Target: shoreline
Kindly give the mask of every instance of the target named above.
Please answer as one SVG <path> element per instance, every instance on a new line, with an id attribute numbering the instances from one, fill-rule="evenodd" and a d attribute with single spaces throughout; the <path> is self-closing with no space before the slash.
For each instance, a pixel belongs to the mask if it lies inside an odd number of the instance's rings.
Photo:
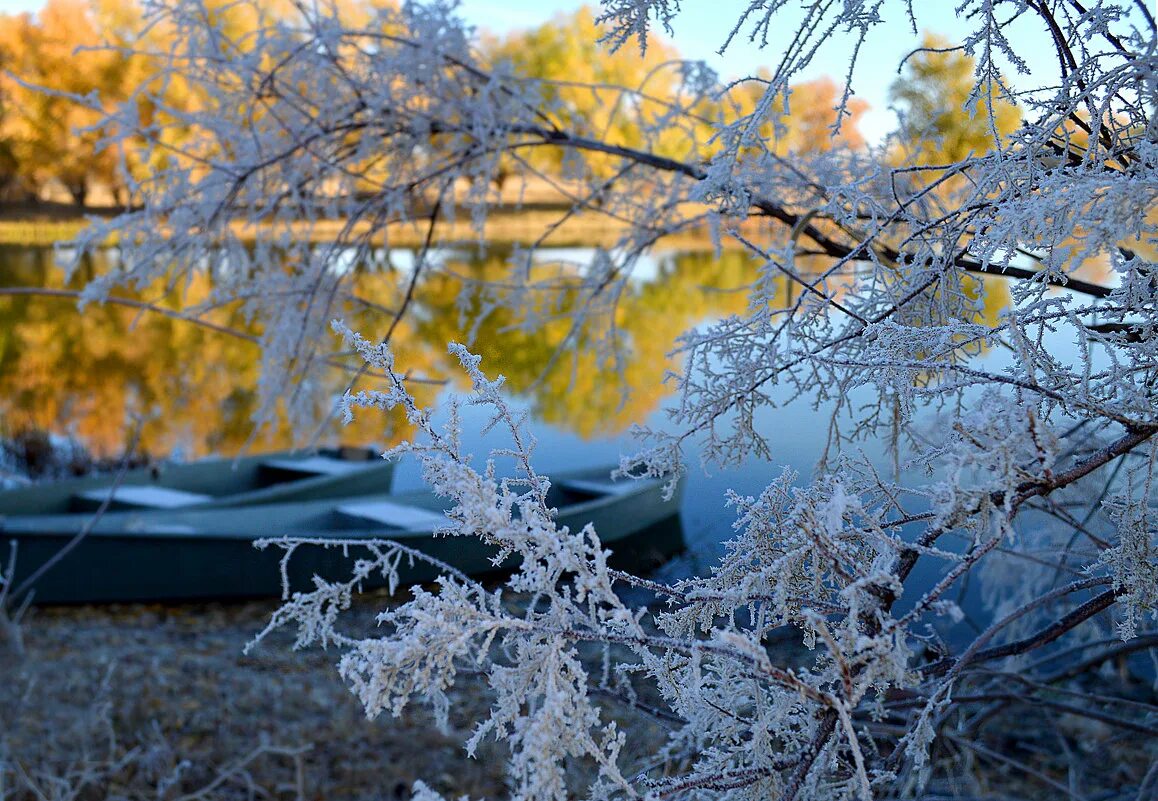
<path id="1" fill-rule="evenodd" d="M 467 214 L 453 221 L 440 221 L 435 227 L 435 240 L 446 246 L 484 242 L 499 245 L 529 245 L 541 238 L 543 247 L 582 247 L 614 245 L 628 228 L 602 215 L 580 214 L 564 218 L 571 206 L 528 202 L 525 206 L 495 205 L 489 215 L 481 236 L 473 228 Z M 49 247 L 72 240 L 84 230 L 94 218 L 111 219 L 119 210 L 104 208 L 87 209 L 83 212 L 62 203 L 0 205 L 0 246 L 19 247 Z M 426 240 L 428 223 L 419 221 L 391 224 L 385 230 L 371 234 L 370 239 L 374 244 L 405 248 L 420 248 Z M 664 250 L 714 250 L 716 246 L 706 226 L 665 237 Z M 345 230 L 346 221 L 335 219 L 300 225 L 301 233 L 312 242 L 330 242 Z M 242 242 L 251 243 L 257 239 L 256 230 L 235 226 Z M 744 246 L 726 237 L 721 237 L 720 244 L 722 250 L 739 250 Z M 759 220 L 747 220 L 740 228 L 751 233 L 762 224 Z M 369 230 L 365 224 L 356 224 L 353 229 L 354 236 L 363 235 Z"/>

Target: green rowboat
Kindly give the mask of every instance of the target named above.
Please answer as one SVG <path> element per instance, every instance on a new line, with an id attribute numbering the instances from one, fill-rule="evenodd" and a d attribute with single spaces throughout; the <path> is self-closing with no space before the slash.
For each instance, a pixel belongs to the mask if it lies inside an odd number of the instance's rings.
<path id="1" fill-rule="evenodd" d="M 35 603 L 65 603 L 204 600 L 279 596 L 282 591 L 280 561 L 284 552 L 280 547 L 254 548 L 256 539 L 283 537 L 355 542 L 341 547 L 300 545 L 289 560 L 287 573 L 292 591 L 313 589 L 315 575 L 330 580 L 350 579 L 355 561 L 372 553 L 356 542 L 389 539 L 420 551 L 468 574 L 479 575 L 513 567 L 513 563 L 496 567 L 491 560 L 495 551 L 474 537 L 436 537 L 433 532 L 446 524 L 446 502 L 428 491 L 394 495 L 379 494 L 287 504 L 164 511 L 125 511 L 106 513 L 66 556 L 40 577 L 34 585 Z M 548 502 L 558 510 L 558 522 L 576 530 L 590 522 L 623 565 L 654 564 L 684 547 L 678 520 L 678 499 L 663 501 L 661 480 L 609 481 L 610 467 L 555 475 Z M 0 527 L 0 553 L 9 539 L 18 545 L 14 587 L 62 549 L 91 519 L 91 515 L 7 516 Z M 427 562 L 403 558 L 398 568 L 402 585 L 433 580 L 439 572 Z M 362 585 L 366 589 L 385 584 L 385 578 L 375 574 Z"/>
<path id="2" fill-rule="evenodd" d="M 311 454 L 283 452 L 232 458 L 209 459 L 183 464 L 169 464 L 126 471 L 107 510 L 170 510 L 184 508 L 206 509 L 313 500 L 389 491 L 394 464 L 383 460 L 375 449 L 347 447 L 321 450 Z M 109 473 L 36 485 L 0 492 L 0 515 L 54 515 L 96 511 L 110 494 L 115 477 Z"/>

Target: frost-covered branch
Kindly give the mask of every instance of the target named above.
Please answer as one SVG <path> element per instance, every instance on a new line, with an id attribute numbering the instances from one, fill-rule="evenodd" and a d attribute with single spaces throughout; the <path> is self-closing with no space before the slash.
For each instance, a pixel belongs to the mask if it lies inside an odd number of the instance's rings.
<path id="1" fill-rule="evenodd" d="M 893 798 L 960 790 L 973 759 L 993 761 L 1035 787 L 1079 794 L 1064 758 L 1039 768 L 1002 755 L 981 724 L 1005 713 L 1016 681 L 1033 690 L 1017 711 L 1055 733 L 1054 716 L 1090 706 L 1086 719 L 1135 733 L 1152 730 L 1152 708 L 1126 703 L 1138 679 L 1093 687 L 1091 670 L 1153 648 L 1158 601 L 1158 546 L 1153 479 L 1158 452 L 1158 230 L 1158 59 L 1153 18 L 1140 3 L 970 0 L 957 5 L 958 42 L 913 51 L 968 55 L 975 71 L 962 104 L 944 118 L 982 132 L 961 150 L 944 140 L 782 151 L 778 138 L 792 122 L 792 80 L 845 30 L 857 55 L 894 13 L 916 33 L 925 12 L 914 4 L 831 2 L 807 5 L 772 73 L 743 101 L 705 68 L 684 68 L 669 99 L 643 85 L 618 92 L 613 116 L 637 123 L 631 137 L 589 124 L 560 98 L 573 82 L 543 83 L 480 53 L 451 3 L 409 4 L 347 24 L 336 9 L 300 2 L 279 18 L 243 1 L 256 23 L 239 33 L 194 0 L 151 4 L 151 21 L 178 34 L 156 81 L 183 81 L 197 102 L 182 106 L 161 94 L 149 121 L 132 105 L 110 123 L 112 136 L 147 140 L 156 169 L 135 176 L 140 209 L 88 230 L 81 248 L 118 236 L 123 268 L 94 282 L 85 297 L 98 301 L 120 284 L 179 286 L 196 270 L 211 274 L 214 293 L 192 316 L 232 302 L 262 324 L 266 409 L 307 396 L 300 383 L 324 358 L 331 320 L 348 313 L 347 275 L 403 226 L 420 224 L 427 251 L 450 242 L 442 224 L 467 216 L 482 241 L 512 164 L 557 190 L 561 208 L 534 245 L 577 216 L 599 216 L 618 232 L 587 268 L 544 278 L 528 249 L 517 251 L 506 272 L 459 301 L 467 334 L 498 309 L 532 332 L 549 316 L 566 316 L 567 345 L 596 322 L 618 343 L 619 304 L 642 253 L 701 223 L 718 247 L 729 240 L 755 256 L 746 310 L 693 327 L 674 345 L 682 363 L 668 420 L 641 433 L 641 452 L 622 457 L 623 477 L 663 476 L 674 486 L 691 461 L 764 470 L 771 480 L 755 495 L 729 494 L 735 528 L 711 573 L 668 583 L 610 570 L 597 530 L 560 527 L 549 504 L 550 478 L 535 471 L 534 436 L 470 349 L 451 346 L 473 394 L 452 404 L 444 428 L 414 397 L 390 342 L 436 265 L 424 259 L 383 298 L 362 299 L 386 315 L 380 326 L 335 328 L 380 383 L 345 393 L 341 410 L 402 410 L 419 437 L 403 447 L 447 506 L 447 536 L 477 537 L 519 564 L 500 590 L 451 571 L 382 614 L 378 637 L 341 635 L 339 618 L 362 578 L 420 556 L 384 542 L 344 581 L 289 598 L 271 625 L 299 624 L 299 644 L 320 641 L 341 649 L 340 671 L 370 714 L 400 714 L 416 699 L 447 715 L 448 689 L 466 670 L 482 672 L 497 699 L 466 747 L 493 735 L 509 745 L 512 795 L 519 798 Z M 768 409 L 811 403 L 824 456 L 810 476 L 772 469 L 780 432 Z M 677 3 L 608 0 L 609 42 L 646 44 L 651 22 L 671 23 Z M 509 444 L 478 464 L 465 452 L 461 403 L 480 405 Z M 636 710 L 670 725 L 646 763 L 632 764 L 622 716 Z M 793 5 L 779 1 L 738 7 L 736 35 L 762 44 Z M 959 597 L 979 585 L 995 621 L 967 631 Z M 1034 30 L 1058 57 L 1052 73 L 1025 57 Z M 618 589 L 654 594 L 653 607 L 630 608 Z M 834 108 L 837 123 L 851 111 L 847 87 Z M 1148 786 L 1144 768 L 1122 768 L 1139 789 Z M 559 155 L 558 170 L 543 168 L 541 153 Z"/>

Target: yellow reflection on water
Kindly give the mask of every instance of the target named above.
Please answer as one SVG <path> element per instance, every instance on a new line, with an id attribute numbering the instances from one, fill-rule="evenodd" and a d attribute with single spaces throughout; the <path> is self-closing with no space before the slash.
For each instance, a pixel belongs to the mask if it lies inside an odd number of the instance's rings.
<path id="1" fill-rule="evenodd" d="M 593 313 L 577 322 L 573 311 L 591 298 L 582 278 L 589 252 L 574 251 L 556 258 L 546 251 L 530 272 L 537 285 L 514 310 L 507 304 L 488 311 L 495 285 L 510 277 L 511 250 L 492 246 L 485 256 L 443 253 L 430 261 L 406 314 L 391 335 L 399 369 L 412 375 L 445 380 L 461 391 L 465 378 L 447 357 L 446 342 L 462 340 L 483 356 L 488 375 L 503 374 L 512 393 L 524 399 L 537 419 L 587 438 L 617 434 L 655 412 L 675 387 L 663 378 L 681 366 L 672 349 L 679 334 L 706 321 L 749 312 L 749 290 L 760 265 L 742 251 L 687 251 L 656 254 L 630 282 L 610 285 L 594 298 Z M 157 456 L 177 452 L 187 457 L 307 445 L 316 430 L 292 429 L 280 411 L 276 423 L 253 435 L 260 364 L 254 329 L 234 308 L 216 308 L 207 319 L 240 335 L 230 336 L 188 322 L 120 306 L 91 304 L 81 314 L 69 299 L 0 295 L 0 412 L 4 434 L 31 427 L 74 434 L 102 456 L 120 454 L 137 419 L 141 420 L 140 449 Z M 400 268 L 353 269 L 343 313 L 369 339 L 384 337 L 411 278 L 406 258 L 399 258 Z M 61 287 L 64 279 L 49 249 L 0 248 L 0 266 L 6 286 Z M 318 441 L 390 445 L 411 434 L 402 416 L 367 411 L 345 429 L 330 419 Z M 318 379 L 314 419 L 331 418 L 334 398 L 346 388 L 359 364 L 335 340 L 324 345 L 336 364 Z M 175 309 L 207 299 L 211 288 L 208 276 L 200 273 L 183 290 L 183 296 L 147 296 L 150 301 Z M 1002 281 L 988 281 L 979 316 L 992 326 L 1009 299 Z M 776 273 L 770 285 L 772 306 L 790 305 L 801 289 Z M 438 384 L 413 384 L 419 403 L 431 404 L 442 387 Z M 110 268 L 99 255 L 85 265 L 83 280 Z M 856 282 L 850 279 L 827 290 L 842 296 Z M 796 267 L 821 270 L 825 265 L 803 257 Z M 356 386 L 375 389 L 378 378 L 362 376 Z"/>

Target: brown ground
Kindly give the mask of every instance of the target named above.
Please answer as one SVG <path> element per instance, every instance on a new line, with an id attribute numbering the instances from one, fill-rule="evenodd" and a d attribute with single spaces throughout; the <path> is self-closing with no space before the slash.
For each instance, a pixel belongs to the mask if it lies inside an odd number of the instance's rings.
<path id="1" fill-rule="evenodd" d="M 266 623 L 275 603 L 259 602 L 237 605 L 85 607 L 34 610 L 22 624 L 23 658 L 0 643 L 0 799 L 69 798 L 231 798 L 402 799 L 419 776 L 444 794 L 494 798 L 503 795 L 501 750 L 488 742 L 477 760 L 466 759 L 461 744 L 470 733 L 468 720 L 451 718 L 451 732 L 439 734 L 425 709 L 411 710 L 404 718 L 369 721 L 337 675 L 335 652 L 292 651 L 288 635 L 276 635 L 247 656 L 241 649 Z M 467 679 L 454 700 L 471 717 L 483 716 L 489 702 L 484 690 Z M 381 603 L 370 601 L 353 610 L 351 619 L 369 625 Z"/>
<path id="2" fill-rule="evenodd" d="M 288 631 L 275 634 L 246 656 L 242 648 L 264 627 L 276 605 L 274 601 L 227 605 L 84 607 L 33 609 L 22 623 L 23 656 L 0 635 L 0 801 L 259 799 L 370 799 L 403 801 L 419 777 L 448 798 L 504 799 L 504 747 L 488 739 L 473 760 L 461 748 L 474 723 L 485 717 L 492 698 L 480 679 L 462 676 L 451 694 L 451 730 L 440 734 L 426 709 L 411 707 L 403 717 L 369 720 L 336 674 L 337 653 L 316 649 L 294 652 Z M 1030 707 L 1015 706 L 991 722 L 974 745 L 946 742 L 940 759 L 951 763 L 929 789 L 972 797 L 1046 798 L 1077 768 L 1083 786 L 1132 789 L 1122 798 L 1150 798 L 1136 791 L 1148 769 L 1158 771 L 1153 741 L 1070 715 L 1041 717 Z M 632 771 L 643 769 L 662 731 L 655 723 L 618 706 L 605 708 L 630 735 L 626 762 Z M 346 631 L 368 631 L 387 599 L 376 597 L 360 600 L 346 616 Z M 1106 692 L 1110 677 L 1090 675 L 1091 688 Z M 577 788 L 591 775 L 581 764 L 574 775 Z"/>
<path id="3" fill-rule="evenodd" d="M 336 672 L 337 653 L 316 648 L 293 652 L 291 631 L 276 632 L 247 655 L 242 650 L 268 622 L 276 601 L 224 605 L 60 607 L 31 610 L 19 628 L 23 653 L 0 637 L 0 801 L 119 799 L 173 801 L 200 799 L 371 799 L 397 801 L 408 798 L 413 782 L 419 778 L 448 798 L 505 798 L 505 746 L 490 738 L 471 760 L 462 745 L 491 708 L 492 696 L 480 676 L 462 676 L 450 693 L 450 730 L 439 733 L 428 710 L 411 706 L 401 718 L 368 719 Z M 610 701 L 603 711 L 632 733 L 625 754 L 639 768 L 660 743 L 662 729 L 649 718 Z M 392 601 L 380 594 L 366 594 L 342 619 L 343 632 L 372 633 L 376 614 Z M 589 764 L 570 766 L 577 788 L 594 776 Z"/>

